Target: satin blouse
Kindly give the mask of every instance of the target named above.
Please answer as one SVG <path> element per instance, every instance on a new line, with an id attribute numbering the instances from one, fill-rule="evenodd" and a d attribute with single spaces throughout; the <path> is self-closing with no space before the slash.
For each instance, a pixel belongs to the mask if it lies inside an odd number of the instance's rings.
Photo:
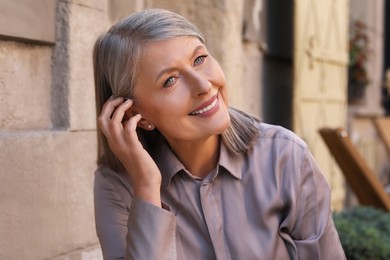
<path id="1" fill-rule="evenodd" d="M 281 127 L 262 123 L 258 123 L 260 134 L 252 151 L 244 155 L 232 155 L 221 141 L 218 166 L 204 179 L 195 178 L 180 162 L 164 140 L 160 140 L 151 154 L 162 174 L 161 196 L 163 209 L 152 205 L 133 196 L 132 187 L 126 174 L 115 172 L 102 165 L 96 170 L 94 192 L 96 230 L 105 259 L 222 259 L 266 259 L 346 259 L 338 235 L 333 222 L 330 204 L 331 198 L 330 188 L 312 156 L 306 144 L 292 132 Z"/>

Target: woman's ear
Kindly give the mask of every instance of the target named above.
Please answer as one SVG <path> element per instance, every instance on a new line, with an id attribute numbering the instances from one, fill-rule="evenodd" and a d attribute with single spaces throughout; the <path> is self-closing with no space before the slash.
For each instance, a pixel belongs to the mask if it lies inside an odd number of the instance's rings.
<path id="1" fill-rule="evenodd" d="M 141 119 L 137 124 L 137 126 L 142 128 L 146 130 L 153 130 L 155 128 L 153 124 L 150 123 L 150 122 L 143 118 L 141 118 Z M 134 108 L 130 108 L 129 110 L 125 111 L 125 116 L 128 118 L 130 118 L 140 113 Z"/>
<path id="2" fill-rule="evenodd" d="M 147 120 L 143 118 L 140 118 L 142 119 L 138 122 L 137 126 L 143 128 L 145 130 L 149 131 L 154 130 L 155 126 Z"/>
<path id="3" fill-rule="evenodd" d="M 144 129 L 145 130 L 150 131 L 154 130 L 155 126 L 146 119 L 145 118 L 141 118 L 141 119 L 137 124 L 137 126 Z M 140 113 L 135 104 L 130 110 L 126 111 L 126 115 L 129 116 L 135 116 L 135 115 Z"/>

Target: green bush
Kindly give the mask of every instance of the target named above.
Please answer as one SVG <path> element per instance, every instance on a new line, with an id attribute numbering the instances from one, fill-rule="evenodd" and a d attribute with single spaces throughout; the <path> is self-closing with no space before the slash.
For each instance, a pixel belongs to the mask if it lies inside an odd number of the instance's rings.
<path id="1" fill-rule="evenodd" d="M 390 214 L 383 211 L 367 207 L 355 207 L 333 215 L 335 224 L 345 253 L 348 260 L 353 260 L 390 259 Z"/>

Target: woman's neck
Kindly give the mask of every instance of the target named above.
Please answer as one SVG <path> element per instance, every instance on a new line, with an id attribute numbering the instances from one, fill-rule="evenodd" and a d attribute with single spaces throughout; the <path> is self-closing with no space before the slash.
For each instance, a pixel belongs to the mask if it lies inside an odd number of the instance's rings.
<path id="1" fill-rule="evenodd" d="M 203 178 L 217 166 L 218 161 L 219 157 L 220 145 L 220 136 L 212 136 L 207 139 L 187 142 L 169 142 L 171 148 L 175 154 L 185 167 L 193 175 L 198 177 Z"/>

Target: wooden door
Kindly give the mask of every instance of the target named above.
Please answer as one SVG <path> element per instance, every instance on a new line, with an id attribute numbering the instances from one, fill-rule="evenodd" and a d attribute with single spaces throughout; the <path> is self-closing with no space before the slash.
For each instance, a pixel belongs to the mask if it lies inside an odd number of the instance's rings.
<path id="1" fill-rule="evenodd" d="M 339 169 L 324 144 L 318 132 L 321 127 L 345 127 L 346 122 L 347 104 L 346 95 L 348 55 L 348 0 L 295 0 L 294 5 L 294 48 L 293 125 L 293 130 L 307 142 L 309 146 L 332 188 L 333 208 L 341 208 L 344 197 L 344 181 Z"/>

